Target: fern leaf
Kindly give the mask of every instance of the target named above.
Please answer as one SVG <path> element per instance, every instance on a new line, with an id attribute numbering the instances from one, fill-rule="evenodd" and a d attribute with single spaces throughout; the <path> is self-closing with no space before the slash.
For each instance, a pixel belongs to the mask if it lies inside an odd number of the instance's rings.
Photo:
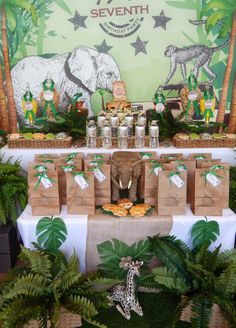
<path id="1" fill-rule="evenodd" d="M 191 286 L 187 286 L 184 280 L 181 280 L 181 278 L 178 278 L 173 272 L 167 271 L 169 270 L 165 267 L 161 267 L 153 269 L 153 273 L 155 276 L 154 280 L 158 282 L 158 284 L 163 285 L 168 288 L 170 289 L 174 289 L 181 293 L 185 293 L 189 290 Z"/>
<path id="2" fill-rule="evenodd" d="M 235 294 L 236 292 L 236 263 L 235 263 L 231 265 L 217 278 L 216 285 L 216 286 L 220 292 L 224 293 L 229 296 Z"/>
<path id="3" fill-rule="evenodd" d="M 21 251 L 20 258 L 28 262 L 31 269 L 33 273 L 41 275 L 45 278 L 47 279 L 51 279 L 51 275 L 50 271 L 51 267 L 51 263 L 47 254 L 44 253 L 39 251 L 32 251 L 22 246 L 21 247 Z"/>
<path id="4" fill-rule="evenodd" d="M 154 253 L 159 259 L 169 270 L 177 275 L 182 279 L 186 281 L 187 284 L 191 284 L 192 279 L 190 274 L 187 271 L 187 267 L 185 261 L 188 255 L 182 247 L 182 244 L 177 241 L 174 236 L 161 237 L 155 236 L 157 237 L 149 238 L 151 242 L 153 251 Z"/>
<path id="5" fill-rule="evenodd" d="M 98 313 L 93 303 L 88 299 L 82 296 L 83 297 L 79 296 L 72 295 L 70 296 L 69 297 L 69 301 L 66 307 L 71 311 L 78 314 L 84 319 L 89 319 L 96 315 Z"/>
<path id="6" fill-rule="evenodd" d="M 192 328 L 208 328 L 211 315 L 212 311 L 212 303 L 203 298 L 204 299 L 194 299 L 193 297 L 191 304 L 191 309 L 192 313 L 191 318 L 191 324 Z"/>

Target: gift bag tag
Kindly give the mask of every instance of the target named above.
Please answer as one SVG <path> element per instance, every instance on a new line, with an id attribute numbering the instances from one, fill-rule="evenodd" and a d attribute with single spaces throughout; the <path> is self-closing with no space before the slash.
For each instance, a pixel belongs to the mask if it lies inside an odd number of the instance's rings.
<path id="1" fill-rule="evenodd" d="M 94 171 L 93 171 L 96 178 L 99 182 L 101 182 L 105 180 L 106 178 L 106 177 L 103 173 L 99 168 L 95 168 Z"/>
<path id="2" fill-rule="evenodd" d="M 69 166 L 67 167 L 65 167 L 64 170 L 65 174 L 67 172 L 69 172 L 73 171 L 73 168 Z"/>
<path id="3" fill-rule="evenodd" d="M 210 173 L 209 172 L 206 176 L 207 181 L 214 187 L 218 186 L 221 182 L 219 178 L 214 175 Z"/>
<path id="4" fill-rule="evenodd" d="M 177 168 L 178 172 L 185 172 L 187 169 L 185 165 L 180 165 L 182 164 L 178 165 L 177 164 L 176 170 Z"/>
<path id="5" fill-rule="evenodd" d="M 176 174 L 174 174 L 170 179 L 173 184 L 174 184 L 179 188 L 183 187 L 184 185 L 184 181 Z"/>
<path id="6" fill-rule="evenodd" d="M 53 185 L 50 180 L 49 180 L 47 176 L 44 177 L 43 178 L 42 176 L 41 181 L 45 189 L 48 189 L 52 187 Z"/>
<path id="7" fill-rule="evenodd" d="M 74 178 L 76 182 L 80 187 L 82 190 L 87 188 L 89 185 L 83 176 L 79 175 L 76 175 L 78 176 L 74 176 L 76 177 Z"/>
<path id="8" fill-rule="evenodd" d="M 154 174 L 155 172 L 156 176 L 158 176 L 160 171 L 162 171 L 162 168 L 161 167 L 157 167 L 154 169 Z"/>

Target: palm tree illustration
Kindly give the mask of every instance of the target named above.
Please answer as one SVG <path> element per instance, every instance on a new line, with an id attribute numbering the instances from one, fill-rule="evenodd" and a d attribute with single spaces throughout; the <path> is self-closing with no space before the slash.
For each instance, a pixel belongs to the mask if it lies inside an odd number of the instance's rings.
<path id="1" fill-rule="evenodd" d="M 9 52 L 8 47 L 7 26 L 13 33 L 16 27 L 16 22 L 15 9 L 18 8 L 28 11 L 31 15 L 33 23 L 36 25 L 37 21 L 37 14 L 35 8 L 29 1 L 25 0 L 0 0 L 0 4 L 2 16 L 2 50 L 4 66 L 6 86 L 7 103 L 8 107 L 9 123 L 9 130 L 13 133 L 17 131 L 17 119 L 15 102 L 14 98 L 14 94 L 11 76 L 10 65 Z"/>
<path id="2" fill-rule="evenodd" d="M 230 79 L 233 69 L 234 52 L 236 36 L 236 0 L 210 0 L 203 8 L 202 15 L 207 17 L 206 26 L 206 31 L 208 32 L 212 30 L 219 21 L 221 23 L 221 27 L 218 34 L 218 38 L 222 38 L 230 34 L 230 40 L 229 49 L 226 67 L 221 93 L 217 118 L 217 123 L 223 123 L 226 109 L 227 105 L 227 97 L 229 92 L 230 86 Z"/>

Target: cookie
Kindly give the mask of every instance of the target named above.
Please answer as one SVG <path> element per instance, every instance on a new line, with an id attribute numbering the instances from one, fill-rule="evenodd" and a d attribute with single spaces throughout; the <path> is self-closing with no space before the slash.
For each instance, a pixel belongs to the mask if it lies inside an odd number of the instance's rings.
<path id="1" fill-rule="evenodd" d="M 118 205 L 126 209 L 128 209 L 132 207 L 133 206 L 133 202 L 128 199 L 121 199 L 118 201 Z"/>

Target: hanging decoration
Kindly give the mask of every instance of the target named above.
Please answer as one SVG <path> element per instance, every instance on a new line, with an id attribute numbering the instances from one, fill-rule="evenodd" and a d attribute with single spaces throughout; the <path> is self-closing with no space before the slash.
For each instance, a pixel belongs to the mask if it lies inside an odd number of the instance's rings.
<path id="1" fill-rule="evenodd" d="M 153 99 L 155 106 L 155 108 L 156 112 L 162 116 L 163 116 L 163 111 L 164 113 L 165 107 L 166 99 L 163 93 L 161 88 L 160 87 L 154 96 L 154 99 Z"/>
<path id="2" fill-rule="evenodd" d="M 31 92 L 28 83 L 27 86 L 25 94 L 23 96 L 22 103 L 22 107 L 24 111 L 25 116 L 25 119 L 29 120 L 30 124 L 33 124 L 36 118 L 36 115 L 38 106 L 36 101 Z"/>
<path id="3" fill-rule="evenodd" d="M 200 101 L 200 109 L 203 116 L 207 125 L 209 124 L 209 120 L 214 117 L 215 103 L 215 99 L 214 95 L 212 91 L 209 91 L 209 87 L 204 90 L 204 96 Z"/>
<path id="4" fill-rule="evenodd" d="M 186 116 L 188 116 L 191 105 L 193 105 L 195 112 L 196 116 L 198 117 L 200 114 L 199 106 L 198 103 L 197 98 L 198 100 L 197 84 L 197 80 L 194 74 L 191 72 L 189 77 L 188 78 L 188 91 L 189 89 L 188 96 L 188 101 L 185 113 Z"/>
<path id="5" fill-rule="evenodd" d="M 58 114 L 57 109 L 59 101 L 59 95 L 55 87 L 55 83 L 49 76 L 44 80 L 43 85 L 43 89 L 40 95 L 40 98 L 42 102 L 43 106 L 43 118 L 47 118 L 48 121 L 53 121 L 57 120 Z"/>

